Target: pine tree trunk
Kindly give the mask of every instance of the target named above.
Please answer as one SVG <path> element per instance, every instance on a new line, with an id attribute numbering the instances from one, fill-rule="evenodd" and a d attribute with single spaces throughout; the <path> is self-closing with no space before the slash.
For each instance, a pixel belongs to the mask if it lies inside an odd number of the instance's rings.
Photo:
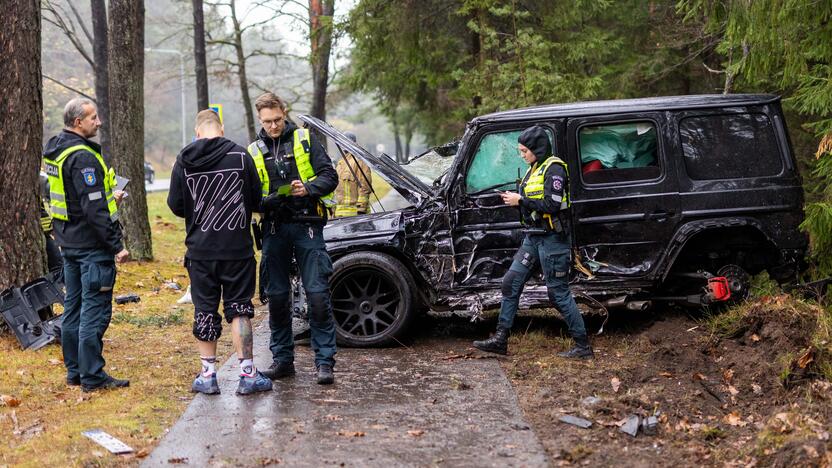
<path id="1" fill-rule="evenodd" d="M 239 82 L 243 104 L 245 111 L 249 142 L 255 141 L 256 137 L 256 128 L 252 109 L 253 105 L 249 92 L 248 83 L 246 72 L 246 62 L 242 39 L 242 32 L 241 25 L 236 14 L 236 9 L 235 0 L 231 0 L 229 4 L 231 9 L 231 17 L 234 30 L 234 45 L 237 58 Z"/>
<path id="2" fill-rule="evenodd" d="M 12 285 L 20 285 L 42 275 L 45 271 L 44 239 L 39 223 L 39 194 L 38 169 L 41 160 L 42 130 L 41 31 L 40 0 L 0 0 L 0 8 L 4 13 L 3 26 L 0 30 L 0 74 L 3 78 L 3 90 L 0 94 L 0 111 L 4 116 L 0 121 L 0 147 L 5 149 L 0 161 L 0 192 L 4 201 L 0 206 L 0 265 L 0 291 Z"/>
<path id="3" fill-rule="evenodd" d="M 207 73 L 204 23 L 203 0 L 192 0 L 193 7 L 194 29 L 194 51 L 196 82 L 197 100 L 198 110 L 203 110 L 208 108 L 209 104 L 209 94 Z"/>
<path id="4" fill-rule="evenodd" d="M 103 156 L 107 162 L 111 164 L 111 129 L 109 103 L 108 50 L 107 12 L 105 0 L 91 0 L 91 9 L 93 36 L 93 49 L 95 94 L 98 114 L 102 124 L 99 130 L 99 135 Z"/>
<path id="5" fill-rule="evenodd" d="M 132 181 L 128 187 L 129 196 L 119 206 L 123 228 L 125 245 L 133 259 L 152 259 L 152 249 L 151 236 L 147 213 L 146 193 L 144 183 L 144 117 L 143 94 L 144 58 L 144 0 L 110 0 L 110 28 L 109 61 L 110 83 L 109 87 L 111 107 L 113 166 L 117 174 L 128 178 Z"/>
<path id="6" fill-rule="evenodd" d="M 310 60 L 312 69 L 313 87 L 313 96 L 310 114 L 322 120 L 326 120 L 326 102 L 328 79 L 328 66 L 332 43 L 334 0 L 309 0 L 309 15 L 311 50 Z"/>

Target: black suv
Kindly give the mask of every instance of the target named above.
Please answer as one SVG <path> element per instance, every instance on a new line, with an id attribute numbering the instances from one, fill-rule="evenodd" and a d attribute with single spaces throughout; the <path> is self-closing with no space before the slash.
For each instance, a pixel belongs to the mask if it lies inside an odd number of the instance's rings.
<path id="1" fill-rule="evenodd" d="M 705 95 L 575 103 L 518 109 L 481 116 L 469 122 L 461 141 L 431 150 L 402 167 L 385 155 L 374 156 L 327 124 L 306 115 L 299 118 L 333 140 L 340 151 L 360 156 L 411 204 L 403 209 L 330 221 L 324 232 L 334 263 L 331 290 L 339 342 L 352 346 L 393 345 L 420 313 L 477 315 L 499 305 L 501 281 L 524 234 L 516 207 L 504 206 L 497 190 L 513 190 L 528 167 L 518 155 L 517 138 L 522 129 L 537 124 L 548 128 L 556 154 L 569 163 L 572 237 L 576 263 L 570 286 L 584 313 L 618 307 L 642 310 L 656 302 L 701 305 L 718 299 L 707 283 L 718 276 L 736 301 L 747 295 L 749 276 L 765 270 L 777 281 L 794 279 L 803 262 L 808 239 L 798 230 L 803 217 L 803 194 L 778 96 L 768 95 Z M 545 286 L 539 277 L 526 286 L 521 300 L 523 308 L 550 307 Z"/>

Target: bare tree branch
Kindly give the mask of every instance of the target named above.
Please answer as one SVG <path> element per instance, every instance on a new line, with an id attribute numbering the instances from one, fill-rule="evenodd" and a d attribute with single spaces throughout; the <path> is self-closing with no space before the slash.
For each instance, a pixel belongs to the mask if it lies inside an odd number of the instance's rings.
<path id="1" fill-rule="evenodd" d="M 95 102 L 96 102 L 95 98 L 83 92 L 60 81 L 45 74 L 41 74 L 43 78 L 55 83 L 64 88 L 82 96 Z"/>
<path id="2" fill-rule="evenodd" d="M 42 10 L 51 14 L 53 18 L 49 18 L 45 13 L 42 17 L 45 21 L 55 26 L 62 31 L 81 55 L 89 64 L 95 70 L 95 65 L 94 61 L 76 34 L 74 26 L 71 21 L 68 25 L 64 16 L 68 16 L 64 10 L 54 5 L 51 1 L 46 1 L 42 6 Z M 59 8 L 62 12 L 58 12 Z"/>
<path id="3" fill-rule="evenodd" d="M 94 41 L 94 40 L 91 34 L 87 28 L 85 23 L 77 9 L 74 5 L 74 2 L 70 1 L 68 4 L 82 30 L 91 45 Z"/>

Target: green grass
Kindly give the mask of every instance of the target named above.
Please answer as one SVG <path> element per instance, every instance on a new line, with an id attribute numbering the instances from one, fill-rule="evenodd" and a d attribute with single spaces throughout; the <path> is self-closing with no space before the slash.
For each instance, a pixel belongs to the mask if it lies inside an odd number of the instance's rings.
<path id="1" fill-rule="evenodd" d="M 60 347 L 52 345 L 37 351 L 22 351 L 15 338 L 7 333 L 0 336 L 0 394 L 11 395 L 22 402 L 15 408 L 0 406 L 0 466 L 113 466 L 136 465 L 140 460 L 135 456 L 114 456 L 81 435 L 84 430 L 100 428 L 123 441 L 140 453 L 147 453 L 156 445 L 166 429 L 174 423 L 191 399 L 190 386 L 192 374 L 199 365 L 191 323 L 192 306 L 177 306 L 176 301 L 183 292 L 162 288 L 164 281 L 172 279 L 186 287 L 188 280 L 182 262 L 184 254 L 184 220 L 175 217 L 166 206 L 166 193 L 148 194 L 149 217 L 153 238 L 154 260 L 119 264 L 114 294 L 136 293 L 142 298 L 140 302 L 113 306 L 113 320 L 104 338 L 107 371 L 118 377 L 131 379 L 131 386 L 124 390 L 85 394 L 76 387 L 66 387 Z M 224 334 L 219 343 L 218 356 L 221 360 L 233 353 L 230 334 Z M 29 427 L 42 428 L 30 436 L 15 435 L 15 430 Z"/>

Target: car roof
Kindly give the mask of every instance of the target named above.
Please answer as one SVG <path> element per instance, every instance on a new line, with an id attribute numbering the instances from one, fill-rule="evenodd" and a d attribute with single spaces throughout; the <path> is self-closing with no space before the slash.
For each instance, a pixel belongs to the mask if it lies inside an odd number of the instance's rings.
<path id="1" fill-rule="evenodd" d="M 544 118 L 574 117 L 581 116 L 666 110 L 704 108 L 769 104 L 780 100 L 780 96 L 769 94 L 717 94 L 713 95 L 693 95 L 593 101 L 546 105 L 515 109 L 488 114 L 474 118 L 470 123 L 474 125 L 485 122 L 546 119 Z"/>

